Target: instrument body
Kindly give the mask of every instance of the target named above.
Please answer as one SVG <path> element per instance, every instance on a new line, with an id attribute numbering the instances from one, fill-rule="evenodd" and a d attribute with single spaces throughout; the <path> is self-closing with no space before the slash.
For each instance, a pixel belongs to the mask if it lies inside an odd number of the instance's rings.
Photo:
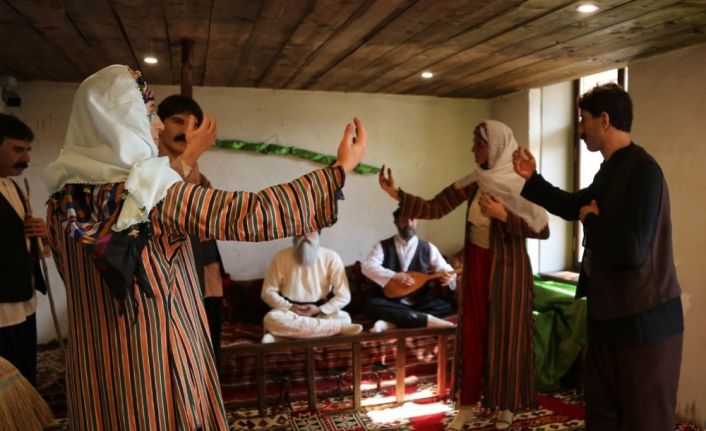
<path id="1" fill-rule="evenodd" d="M 411 275 L 415 282 L 412 285 L 408 286 L 394 279 L 391 279 L 382 290 L 385 297 L 392 299 L 398 299 L 409 295 L 415 292 L 425 285 L 429 281 L 440 278 L 448 272 L 441 272 L 426 274 L 414 271 L 407 271 L 406 274 Z M 462 268 L 452 271 L 457 274 L 462 272 Z"/>

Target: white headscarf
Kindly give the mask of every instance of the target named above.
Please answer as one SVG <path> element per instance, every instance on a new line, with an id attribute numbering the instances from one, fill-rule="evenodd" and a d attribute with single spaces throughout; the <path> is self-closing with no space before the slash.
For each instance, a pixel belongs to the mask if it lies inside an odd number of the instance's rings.
<path id="1" fill-rule="evenodd" d="M 482 137 L 488 142 L 488 169 L 477 168 L 474 172 L 457 181 L 454 186 L 458 189 L 465 188 L 475 182 L 479 184 L 479 191 L 489 193 L 497 198 L 514 214 L 524 219 L 531 229 L 536 232 L 540 232 L 548 223 L 548 217 L 545 210 L 521 197 L 520 193 L 526 181 L 514 172 L 512 158 L 513 152 L 519 147 L 510 128 L 503 123 L 493 120 L 486 120 L 479 124 L 486 127 L 478 127 Z"/>
<path id="2" fill-rule="evenodd" d="M 128 193 L 117 221 L 111 229 L 121 231 L 132 225 L 147 221 L 152 208 L 164 198 L 169 187 L 182 179 L 178 173 L 170 169 L 168 157 L 158 157 L 158 149 L 152 139 L 149 115 L 135 76 L 126 65 L 113 65 L 100 70 L 83 81 L 75 95 L 65 143 L 58 158 L 45 169 L 45 179 L 52 194 L 59 191 L 67 184 L 99 184 L 123 182 Z"/>

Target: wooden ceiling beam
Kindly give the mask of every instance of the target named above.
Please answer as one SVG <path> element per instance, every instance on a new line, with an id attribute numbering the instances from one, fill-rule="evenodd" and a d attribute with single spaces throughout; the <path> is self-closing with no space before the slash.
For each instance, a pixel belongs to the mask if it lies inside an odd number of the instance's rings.
<path id="1" fill-rule="evenodd" d="M 0 45 L 0 58 L 6 59 L 19 74 L 14 77 L 20 80 L 46 79 L 60 81 L 68 81 L 75 80 L 81 76 L 80 69 L 62 51 L 58 51 L 54 45 L 40 29 L 32 24 L 34 20 L 21 13 L 22 5 L 3 2 L 0 5 L 0 40 L 4 40 Z M 15 43 L 19 34 L 27 43 Z M 28 49 L 31 47 L 38 47 L 35 49 Z M 52 14 L 51 10 L 46 14 Z"/>
<path id="2" fill-rule="evenodd" d="M 324 75 L 369 39 L 406 10 L 413 5 L 416 0 L 388 0 L 384 1 L 366 0 L 342 26 L 338 31 L 329 38 L 318 52 L 286 83 L 286 88 L 295 89 L 309 89 L 314 87 L 319 78 Z"/>
<path id="3" fill-rule="evenodd" d="M 436 26 L 440 19 L 456 15 L 469 6 L 468 0 L 450 0 L 442 2 L 435 0 L 419 0 L 375 34 L 319 78 L 312 88 L 319 90 L 350 90 L 354 82 L 361 81 L 361 71 L 367 71 L 372 63 L 383 58 L 396 58 L 398 49 L 406 43 L 411 41 L 414 36 Z"/>
<path id="4" fill-rule="evenodd" d="M 612 0 L 599 3 L 602 9 L 599 13 L 588 15 L 579 14 L 576 9 L 580 1 L 569 4 L 548 14 L 544 14 L 529 22 L 463 51 L 429 68 L 435 72 L 435 79 L 427 81 L 420 80 L 417 72 L 384 89 L 385 92 L 404 92 L 428 94 L 447 94 L 467 85 L 463 77 L 473 77 L 477 74 L 495 67 L 501 67 L 511 61 L 526 56 L 532 57 L 535 53 L 548 47 L 556 47 L 571 39 L 626 20 L 644 13 L 648 9 L 658 8 L 675 3 L 675 0 L 649 0 L 638 6 L 635 1 L 627 3 L 623 0 Z"/>
<path id="5" fill-rule="evenodd" d="M 203 84 L 209 86 L 228 86 L 241 59 L 242 53 L 247 43 L 263 3 L 259 0 L 243 0 L 235 2 L 231 0 L 214 0 L 210 16 L 210 22 L 207 46 L 207 51 Z"/>
<path id="6" fill-rule="evenodd" d="M 246 45 L 229 84 L 233 86 L 251 87 L 256 85 L 266 73 L 271 63 L 275 60 L 302 20 L 315 6 L 315 0 L 292 0 L 288 1 L 266 0 L 251 31 Z"/>
<path id="7" fill-rule="evenodd" d="M 616 33 L 643 26 L 648 26 L 665 18 L 674 16 L 674 10 L 669 6 L 661 5 L 661 8 L 648 12 L 643 8 L 635 8 L 630 4 L 624 7 L 620 7 L 615 10 L 609 10 L 605 21 L 597 17 L 588 25 L 578 28 L 571 27 L 557 29 L 555 37 L 557 43 L 551 44 L 551 38 L 538 41 L 538 45 L 529 44 L 528 50 L 523 51 L 523 47 L 518 44 L 514 47 L 498 52 L 476 65 L 470 65 L 465 73 L 466 77 L 457 77 L 456 82 L 448 83 L 431 87 L 427 89 L 414 89 L 421 93 L 434 92 L 434 94 L 467 94 L 467 90 L 486 80 L 501 76 L 514 70 L 522 70 L 530 65 L 548 58 L 571 56 L 571 51 L 579 48 L 593 45 L 607 41 L 615 42 L 611 35 Z M 535 49 L 543 46 L 549 46 L 546 48 Z"/>
<path id="8" fill-rule="evenodd" d="M 81 80 L 108 64 L 104 55 L 89 44 L 87 37 L 82 33 L 80 28 L 75 24 L 59 2 L 48 2 L 39 0 L 25 1 L 6 1 L 45 39 L 47 44 L 58 54 L 65 58 L 74 70 L 71 74 L 71 80 Z"/>
<path id="9" fill-rule="evenodd" d="M 136 8 L 134 0 L 109 0 L 121 24 L 136 61 L 136 67 L 142 71 L 146 81 L 150 83 L 168 84 L 175 81 L 170 62 L 171 56 L 163 12 L 160 2 L 145 2 Z M 158 64 L 146 64 L 143 59 L 148 56 L 152 56 L 158 59 Z"/>
<path id="10" fill-rule="evenodd" d="M 325 49 L 325 44 L 350 20 L 353 15 L 363 4 L 365 0 L 358 0 L 346 2 L 335 0 L 317 1 L 312 11 L 303 19 L 272 63 L 257 84 L 258 87 L 275 88 L 282 88 L 303 68 L 307 67 L 320 50 Z"/>
<path id="11" fill-rule="evenodd" d="M 136 67 L 133 60 L 132 52 L 127 40 L 123 36 L 119 24 L 108 3 L 104 1 L 61 0 L 61 6 L 68 18 L 81 36 L 81 43 L 85 43 L 91 48 L 83 52 L 76 52 L 76 47 L 71 48 L 71 55 L 76 55 L 78 60 L 90 64 L 91 68 L 79 81 L 103 67 L 113 64 L 122 64 Z M 69 40 L 66 44 L 72 44 Z"/>
<path id="12" fill-rule="evenodd" d="M 550 60 L 544 59 L 523 70 L 516 70 L 511 73 L 502 75 L 479 84 L 479 88 L 496 88 L 492 93 L 486 90 L 484 94 L 500 94 L 497 92 L 526 88 L 529 83 L 527 73 L 532 73 L 534 78 L 543 85 L 557 82 L 563 79 L 572 79 L 593 72 L 621 66 L 629 61 L 656 54 L 673 47 L 676 41 L 680 41 L 684 46 L 699 43 L 706 42 L 706 25 L 689 26 L 674 20 L 672 24 L 659 26 L 660 31 L 656 28 L 647 29 L 642 31 L 651 33 L 650 37 L 641 38 L 638 42 L 617 51 L 607 51 L 605 46 L 608 42 L 585 47 L 571 56 Z M 706 12 L 682 19 L 697 22 L 706 18 Z"/>
<path id="13" fill-rule="evenodd" d="M 381 73 L 376 80 L 369 80 L 360 87 L 361 92 L 379 92 L 393 84 L 452 56 L 459 52 L 526 23 L 537 13 L 544 13 L 557 7 L 557 2 L 550 0 L 528 0 L 523 2 L 486 2 L 483 7 L 473 11 L 473 18 L 466 17 L 463 21 L 467 24 L 465 30 L 454 35 L 449 39 L 440 44 L 429 38 L 425 38 L 424 35 L 417 35 L 414 39 L 420 41 L 420 49 L 416 49 L 414 55 Z M 411 49 L 416 45 L 407 44 Z"/>
<path id="14" fill-rule="evenodd" d="M 194 85 L 204 85 L 205 70 L 210 31 L 210 20 L 215 0 L 161 0 L 167 38 L 170 42 L 169 46 L 171 58 L 172 82 L 169 84 L 179 84 L 178 80 L 181 75 L 181 40 L 190 40 L 194 41 L 192 59 L 192 76 Z"/>

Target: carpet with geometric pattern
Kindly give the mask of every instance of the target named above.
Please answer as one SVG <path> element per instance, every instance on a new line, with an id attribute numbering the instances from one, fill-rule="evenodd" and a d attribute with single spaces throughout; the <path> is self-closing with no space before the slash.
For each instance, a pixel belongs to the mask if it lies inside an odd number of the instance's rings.
<path id="1" fill-rule="evenodd" d="M 340 397 L 324 392 L 317 399 L 318 411 L 309 411 L 307 401 L 297 400 L 290 402 L 271 400 L 265 417 L 258 417 L 258 410 L 252 406 L 235 405 L 226 398 L 229 428 L 233 431 L 427 431 L 441 431 L 456 415 L 450 403 L 427 398 L 409 401 L 400 406 L 388 401 L 394 400 L 394 387 L 388 387 L 386 391 L 377 395 L 364 394 L 363 408 L 360 412 L 351 411 L 352 401 L 349 394 Z M 510 431 L 551 431 L 582 430 L 584 426 L 584 409 L 582 395 L 576 390 L 553 394 L 543 394 L 539 395 L 540 409 L 520 412 L 516 415 Z M 38 364 L 39 391 L 49 404 L 58 419 L 45 431 L 71 431 L 66 416 L 64 367 L 57 349 L 41 349 Z M 479 417 L 465 426 L 464 430 L 483 431 L 495 430 L 495 421 L 491 413 Z M 407 388 L 407 397 L 412 399 L 416 395 L 435 393 L 434 383 L 421 381 Z M 691 424 L 679 423 L 674 431 L 706 431 Z"/>

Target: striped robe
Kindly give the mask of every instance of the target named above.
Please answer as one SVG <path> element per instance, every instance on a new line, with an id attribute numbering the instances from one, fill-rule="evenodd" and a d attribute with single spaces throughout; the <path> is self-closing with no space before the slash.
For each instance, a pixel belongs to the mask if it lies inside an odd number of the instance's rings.
<path id="1" fill-rule="evenodd" d="M 487 323 L 488 331 L 485 357 L 478 358 L 479 363 L 485 363 L 486 369 L 483 377 L 484 403 L 487 407 L 506 409 L 513 411 L 536 406 L 537 402 L 533 383 L 533 334 L 532 327 L 533 275 L 526 249 L 526 238 L 549 238 L 548 226 L 540 233 L 533 232 L 524 220 L 508 211 L 508 220 L 504 223 L 492 218 L 490 230 L 490 250 L 491 254 L 488 319 Z M 472 201 L 478 189 L 478 184 L 474 183 L 463 189 L 455 189 L 452 184 L 429 201 L 400 191 L 402 217 L 422 219 L 433 219 L 442 217 L 463 203 Z M 459 324 L 457 334 L 457 358 L 463 345 L 464 334 L 478 328 L 465 328 Z M 456 361 L 459 365 L 456 370 L 455 383 L 461 382 L 461 375 L 464 371 L 462 364 Z M 470 286 L 465 285 L 471 277 L 463 277 L 460 292 L 468 292 Z M 462 293 L 459 314 L 472 308 L 471 304 L 464 304 Z M 466 244 L 470 235 L 471 224 L 466 222 Z M 460 315 L 459 322 L 464 321 Z"/>
<path id="2" fill-rule="evenodd" d="M 334 223 L 337 215 L 335 192 L 343 186 L 344 174 L 341 168 L 327 168 L 313 172 L 290 183 L 265 189 L 259 193 L 227 192 L 183 182 L 176 183 L 169 189 L 166 198 L 149 214 L 155 231 L 142 252 L 142 259 L 151 283 L 152 299 L 135 288 L 136 313 L 130 306 L 127 315 L 120 315 L 118 302 L 103 283 L 86 248 L 68 236 L 60 192 L 51 200 L 48 216 L 51 241 L 58 270 L 66 285 L 69 322 L 69 338 L 67 368 L 67 397 L 72 430 L 227 430 L 228 426 L 209 337 L 209 333 L 188 236 L 243 241 L 265 241 L 319 229 Z M 94 198 L 94 215 L 100 218 L 108 196 L 122 184 L 86 186 Z"/>

